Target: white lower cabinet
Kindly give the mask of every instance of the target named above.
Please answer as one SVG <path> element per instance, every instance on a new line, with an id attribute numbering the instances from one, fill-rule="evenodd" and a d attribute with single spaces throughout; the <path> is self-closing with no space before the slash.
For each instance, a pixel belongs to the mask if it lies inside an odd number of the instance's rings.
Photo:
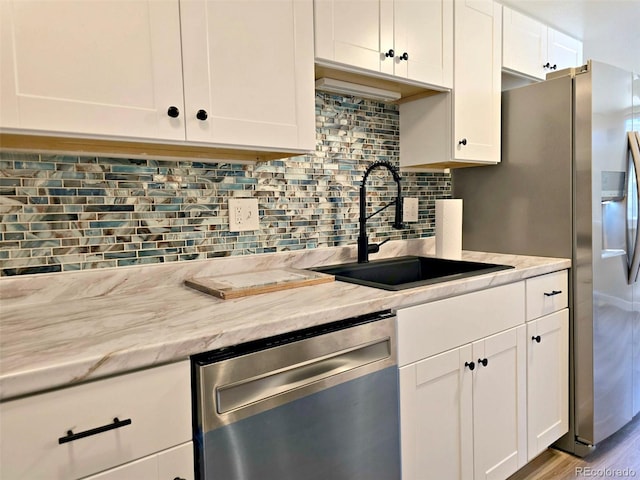
<path id="1" fill-rule="evenodd" d="M 474 479 L 492 480 L 505 479 L 526 463 L 526 345 L 525 341 L 526 329 L 521 326 L 492 336 L 473 344 L 473 358 L 476 363 L 473 378 L 473 411 Z"/>
<path id="2" fill-rule="evenodd" d="M 444 477 L 448 480 L 504 479 L 526 463 L 526 358 L 525 285 L 523 281 L 402 309 L 397 312 L 398 352 L 400 371 L 400 400 L 402 479 L 407 480 L 420 480 Z"/>
<path id="3" fill-rule="evenodd" d="M 569 312 L 567 308 L 538 319 L 527 324 L 528 413 L 528 460 L 531 460 L 568 431 L 568 324 Z"/>
<path id="4" fill-rule="evenodd" d="M 402 468 L 402 479 L 415 480 L 429 478 L 464 479 L 505 479 L 526 462 L 526 401 L 526 365 L 525 326 L 520 326 L 478 341 L 400 368 Z"/>
<path id="5" fill-rule="evenodd" d="M 70 480 L 98 474 L 101 480 L 131 478 L 143 479 L 168 478 L 192 479 L 194 474 L 192 449 L 190 363 L 185 361 L 112 377 L 62 389 L 7 401 L 0 403 L 0 478 L 15 480 L 25 479 Z"/>
<path id="6" fill-rule="evenodd" d="M 398 310 L 397 317 L 400 400 L 402 480 L 446 479 L 451 480 L 505 480 L 568 431 L 568 278 L 565 270 L 517 282 Z"/>
<path id="7" fill-rule="evenodd" d="M 471 479 L 473 474 L 472 465 L 473 456 L 472 431 L 472 373 L 464 364 L 472 359 L 471 345 L 467 345 L 400 368 L 399 379 L 400 387 L 401 435 L 402 480 L 417 480 L 422 478 L 455 479 Z"/>
<path id="8" fill-rule="evenodd" d="M 194 454 L 192 441 L 159 453 L 106 471 L 89 477 L 85 480 L 192 480 L 194 477 Z"/>

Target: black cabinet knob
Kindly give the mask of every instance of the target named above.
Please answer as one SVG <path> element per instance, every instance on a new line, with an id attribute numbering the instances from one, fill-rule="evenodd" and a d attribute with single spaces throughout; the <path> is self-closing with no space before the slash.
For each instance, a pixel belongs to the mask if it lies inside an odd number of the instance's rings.
<path id="1" fill-rule="evenodd" d="M 550 67 L 550 69 L 555 70 L 557 69 L 557 65 L 555 63 L 554 65 Z"/>
<path id="2" fill-rule="evenodd" d="M 205 121 L 208 117 L 208 115 L 206 111 L 201 109 L 196 113 L 196 118 L 201 121 Z"/>
<path id="3" fill-rule="evenodd" d="M 550 68 L 551 66 L 549 62 L 545 63 L 547 64 L 543 64 L 543 68 Z"/>
<path id="4" fill-rule="evenodd" d="M 472 372 L 475 368 L 475 364 L 472 360 L 472 362 L 465 362 L 465 367 L 468 367 Z"/>
<path id="5" fill-rule="evenodd" d="M 557 290 L 553 290 L 550 292 L 544 292 L 544 296 L 549 297 L 561 294 L 563 292 L 558 290 Z"/>
<path id="6" fill-rule="evenodd" d="M 399 57 L 401 61 L 402 60 L 408 60 L 409 58 L 408 54 L 409 53 L 405 52 Z"/>
<path id="7" fill-rule="evenodd" d="M 175 106 L 170 106 L 167 111 L 168 116 L 172 118 L 176 118 L 178 117 L 180 113 L 178 108 Z"/>
<path id="8" fill-rule="evenodd" d="M 461 139 L 458 143 L 459 145 L 463 145 L 463 146 L 467 145 L 467 140 L 468 139 L 465 138 Z"/>
<path id="9" fill-rule="evenodd" d="M 541 342 L 541 336 L 537 335 L 539 336 L 532 336 L 532 341 L 536 341 L 534 342 L 539 343 Z"/>
<path id="10" fill-rule="evenodd" d="M 385 57 L 389 58 L 393 58 L 395 55 L 395 51 L 393 49 L 389 49 L 388 52 L 385 53 Z"/>
<path id="11" fill-rule="evenodd" d="M 488 365 L 488 359 L 486 358 L 482 359 L 478 359 L 478 363 L 485 367 Z"/>

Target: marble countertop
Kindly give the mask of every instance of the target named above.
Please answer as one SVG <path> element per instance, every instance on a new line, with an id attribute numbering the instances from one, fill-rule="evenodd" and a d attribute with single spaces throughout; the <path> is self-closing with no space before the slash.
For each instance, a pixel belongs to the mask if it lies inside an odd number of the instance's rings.
<path id="1" fill-rule="evenodd" d="M 169 265 L 114 269 L 68 274 L 47 274 L 22 278 L 0 278 L 0 399 L 7 399 L 49 389 L 67 386 L 111 375 L 185 359 L 194 354 L 363 314 L 413 305 L 504 284 L 571 267 L 568 259 L 517 256 L 463 251 L 463 259 L 483 262 L 513 265 L 514 269 L 438 284 L 395 292 L 381 290 L 339 281 L 229 300 L 222 300 L 185 286 L 183 280 L 195 275 L 210 275 L 287 266 L 301 268 L 353 260 L 353 248 L 315 249 L 304 253 L 268 254 Z M 399 241 L 387 250 L 388 257 L 403 254 L 433 254 L 433 242 Z"/>

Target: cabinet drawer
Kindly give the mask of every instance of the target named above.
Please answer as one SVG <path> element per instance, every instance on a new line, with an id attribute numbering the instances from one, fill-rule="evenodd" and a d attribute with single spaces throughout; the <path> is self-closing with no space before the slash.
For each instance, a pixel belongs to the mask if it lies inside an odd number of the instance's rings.
<path id="1" fill-rule="evenodd" d="M 174 479 L 193 480 L 195 472 L 194 463 L 193 442 L 187 442 L 187 443 L 124 465 L 106 471 L 87 478 L 86 480 L 168 480 Z"/>
<path id="2" fill-rule="evenodd" d="M 398 351 L 398 359 L 399 367 L 499 332 L 524 323 L 525 319 L 525 291 L 524 282 L 519 282 L 403 309 L 397 311 Z"/>
<path id="3" fill-rule="evenodd" d="M 191 440 L 190 389 L 190 365 L 185 361 L 6 402 L 0 404 L 0 436 L 2 440 L 0 478 L 15 479 L 73 479 L 99 472 Z M 123 425 L 70 441 L 65 441 L 69 431 L 75 434 L 85 432 L 92 433 L 101 426 L 114 427 L 116 417 Z"/>
<path id="4" fill-rule="evenodd" d="M 568 306 L 568 272 L 566 270 L 531 278 L 526 280 L 526 314 L 527 321 L 558 311 Z"/>

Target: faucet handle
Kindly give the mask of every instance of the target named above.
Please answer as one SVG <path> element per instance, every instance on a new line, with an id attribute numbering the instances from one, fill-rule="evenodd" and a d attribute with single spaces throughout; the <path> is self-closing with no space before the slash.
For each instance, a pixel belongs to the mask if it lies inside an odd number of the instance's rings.
<path id="1" fill-rule="evenodd" d="M 386 239 L 380 243 L 376 244 L 377 243 L 369 244 L 368 245 L 368 253 L 378 253 L 382 245 L 392 239 L 388 238 Z"/>

